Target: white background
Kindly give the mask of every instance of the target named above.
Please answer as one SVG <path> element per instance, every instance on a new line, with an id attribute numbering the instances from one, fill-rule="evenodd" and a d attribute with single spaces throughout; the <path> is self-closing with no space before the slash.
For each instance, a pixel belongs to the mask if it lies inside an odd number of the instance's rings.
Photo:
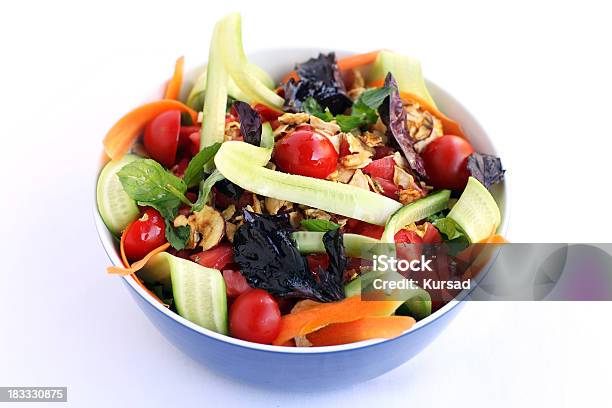
<path id="1" fill-rule="evenodd" d="M 610 10 L 600 2 L 553 3 L 519 2 L 415 2 L 249 1 L 225 6 L 203 0 L 195 3 L 106 1 L 94 4 L 54 2 L 3 2 L 0 6 L 0 101 L 1 253 L 3 258 L 0 285 L 0 385 L 68 385 L 70 406 L 260 406 L 444 406 L 568 406 L 607 405 L 612 373 L 611 303 L 525 303 L 469 304 L 438 340 L 411 362 L 371 382 L 338 391 L 293 395 L 284 392 L 259 389 L 218 378 L 171 347 L 142 315 L 119 280 L 105 275 L 106 259 L 95 232 L 92 219 L 93 185 L 103 136 L 113 122 L 171 74 L 174 60 L 183 54 L 192 65 L 205 60 L 213 22 L 229 11 L 242 11 L 246 52 L 268 47 L 317 46 L 364 51 L 386 47 L 420 58 L 427 76 L 450 91 L 472 111 L 495 140 L 512 180 L 510 239 L 516 242 L 610 242 L 610 100 L 612 77 Z"/>

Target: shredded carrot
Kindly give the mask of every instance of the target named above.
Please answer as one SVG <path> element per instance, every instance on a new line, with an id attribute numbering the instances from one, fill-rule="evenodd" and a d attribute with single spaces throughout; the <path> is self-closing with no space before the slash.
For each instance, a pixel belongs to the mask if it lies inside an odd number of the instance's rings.
<path id="1" fill-rule="evenodd" d="M 404 302 L 400 301 L 362 301 L 360 294 L 337 302 L 321 304 L 283 316 L 279 334 L 272 344 L 280 345 L 298 336 L 304 336 L 330 324 L 348 322 L 371 316 L 386 316 L 391 314 Z"/>
<path id="2" fill-rule="evenodd" d="M 367 65 L 374 63 L 380 52 L 381 51 L 377 50 L 371 52 L 359 54 L 352 55 L 342 58 L 337 61 L 338 69 L 341 71 L 358 68 Z"/>
<path id="3" fill-rule="evenodd" d="M 149 252 L 143 259 L 133 263 L 128 267 L 124 268 L 112 266 L 107 268 L 107 272 L 110 274 L 116 274 L 124 276 L 131 275 L 143 268 L 150 259 L 155 255 L 159 253 L 163 252 L 170 247 L 170 243 L 166 243 Z"/>
<path id="4" fill-rule="evenodd" d="M 178 100 L 182 84 L 183 72 L 184 62 L 184 58 L 182 55 L 176 62 L 173 76 L 168 83 L 165 94 L 164 99 L 169 99 Z"/>
<path id="5" fill-rule="evenodd" d="M 193 121 L 196 122 L 198 113 L 179 101 L 164 99 L 143 105 L 131 111 L 121 118 L 108 132 L 103 142 L 106 154 L 113 160 L 118 160 L 126 154 L 137 137 L 141 134 L 148 122 L 155 118 L 158 115 L 169 110 L 178 110 L 189 113 Z"/>
<path id="6" fill-rule="evenodd" d="M 494 244 L 502 244 L 509 243 L 509 241 L 505 239 L 502 235 L 498 235 L 496 234 L 477 242 L 480 244 L 489 244 L 487 243 Z"/>
<path id="7" fill-rule="evenodd" d="M 376 50 L 371 52 L 360 54 L 351 55 L 340 59 L 337 62 L 337 64 L 339 71 L 344 71 L 361 67 L 367 65 L 372 64 L 376 59 L 380 51 Z M 295 71 L 291 71 L 282 79 L 281 83 L 287 83 L 292 77 L 295 81 L 299 81 L 299 77 Z"/>
<path id="8" fill-rule="evenodd" d="M 357 320 L 349 322 L 332 324 L 322 328 L 306 336 L 308 340 L 313 346 L 328 346 L 344 344 L 373 339 L 387 338 L 387 339 L 396 337 L 412 327 L 416 322 L 414 318 L 403 316 L 388 316 L 382 317 L 367 317 Z"/>

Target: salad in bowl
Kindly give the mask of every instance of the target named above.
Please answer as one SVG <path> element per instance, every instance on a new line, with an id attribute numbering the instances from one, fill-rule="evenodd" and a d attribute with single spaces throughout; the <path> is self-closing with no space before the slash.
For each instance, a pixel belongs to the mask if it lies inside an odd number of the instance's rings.
<path id="1" fill-rule="evenodd" d="M 207 65 L 188 90 L 183 81 L 183 58 L 179 59 L 162 99 L 146 103 L 123 116 L 107 133 L 103 143 L 107 160 L 97 181 L 97 208 L 107 230 L 115 236 L 122 263 L 108 268 L 109 273 L 130 277 L 156 302 L 202 328 L 249 342 L 284 347 L 321 347 L 397 337 L 445 305 L 423 288 L 415 289 L 407 298 L 382 301 L 362 299 L 361 290 L 372 266 L 360 258 L 364 248 L 379 244 L 432 245 L 450 242 L 462 245 L 483 242 L 504 242 L 497 232 L 501 222 L 500 210 L 489 189 L 503 181 L 504 173 L 499 157 L 475 151 L 462 125 L 440 111 L 429 92 L 418 60 L 386 50 L 337 58 L 334 52 L 313 54 L 310 59 L 288 63 L 286 75 L 277 82 L 263 69 L 248 60 L 242 47 L 240 16 L 232 13 L 215 25 Z"/>

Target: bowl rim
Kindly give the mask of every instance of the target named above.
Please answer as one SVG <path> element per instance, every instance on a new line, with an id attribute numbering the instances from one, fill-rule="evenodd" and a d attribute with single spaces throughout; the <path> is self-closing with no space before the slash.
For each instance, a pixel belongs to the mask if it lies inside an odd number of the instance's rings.
<path id="1" fill-rule="evenodd" d="M 132 276 L 122 276 L 123 281 L 158 312 L 196 333 L 226 344 L 246 349 L 266 352 L 292 354 L 326 354 L 367 348 L 382 343 L 396 341 L 426 327 L 459 305 L 461 301 L 454 299 L 426 318 L 419 321 L 411 328 L 397 337 L 390 339 L 375 339 L 334 346 L 308 347 L 290 347 L 260 344 L 239 339 L 204 328 L 184 318 L 166 307 L 156 300 L 139 285 Z M 115 245 L 115 240 L 108 231 L 98 211 L 96 195 L 96 182 L 104 163 L 102 162 L 97 168 L 94 184 L 93 217 L 99 239 L 109 259 L 114 266 L 123 266 Z M 498 151 L 493 140 L 470 111 L 445 89 L 430 80 L 426 79 L 427 86 L 436 88 L 444 92 L 452 105 L 461 108 L 480 130 L 491 147 L 496 155 Z M 499 230 L 502 234 L 506 233 L 508 227 L 510 212 L 508 206 L 508 199 L 510 188 L 509 174 L 506 172 L 501 191 L 503 197 L 502 220 Z M 248 54 L 253 57 L 258 54 L 277 53 L 281 55 L 287 52 L 289 48 L 264 48 Z M 326 48 L 300 47 L 293 47 L 291 51 L 307 51 L 326 52 Z M 184 72 L 188 74 L 206 64 L 204 63 L 192 66 Z M 357 52 L 343 51 L 336 52 L 343 55 L 355 54 Z"/>

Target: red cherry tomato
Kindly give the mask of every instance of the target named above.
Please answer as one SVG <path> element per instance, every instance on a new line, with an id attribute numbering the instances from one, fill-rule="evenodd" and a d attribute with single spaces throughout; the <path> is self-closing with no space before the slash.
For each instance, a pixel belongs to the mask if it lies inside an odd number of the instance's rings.
<path id="1" fill-rule="evenodd" d="M 240 339 L 263 344 L 270 344 L 277 336 L 280 330 L 281 324 L 281 315 L 279 307 L 276 301 L 270 294 L 263 290 L 259 289 L 252 289 L 240 295 L 233 303 L 230 308 L 229 328 L 232 336 Z"/>
<path id="2" fill-rule="evenodd" d="M 425 223 L 426 227 L 425 233 L 422 239 L 424 244 L 439 244 L 443 242 L 442 238 L 440 233 L 435 226 L 428 222 Z"/>
<path id="3" fill-rule="evenodd" d="M 141 218 L 132 223 L 125 232 L 124 247 L 127 259 L 132 262 L 140 260 L 146 255 L 154 249 L 162 245 L 166 242 L 165 233 L 165 223 L 163 218 L 157 210 L 151 208 L 146 209 Z"/>
<path id="4" fill-rule="evenodd" d="M 262 104 L 256 104 L 252 108 L 260 115 L 262 123 L 263 122 L 267 122 L 276 120 L 278 117 L 282 115 L 282 112 L 277 111 Z"/>
<path id="5" fill-rule="evenodd" d="M 251 289 L 247 282 L 245 277 L 238 271 L 230 270 L 223 270 L 222 274 L 225 281 L 226 286 L 226 290 L 227 296 L 232 297 L 236 297 L 247 291 Z"/>
<path id="6" fill-rule="evenodd" d="M 195 262 L 205 267 L 221 270 L 230 263 L 233 263 L 233 247 L 229 244 L 220 244 L 210 249 L 191 256 L 191 259 Z"/>
<path id="7" fill-rule="evenodd" d="M 394 176 L 395 164 L 393 157 L 389 156 L 381 159 L 373 160 L 372 162 L 362 169 L 364 173 L 368 174 L 373 177 L 376 177 L 392 181 Z"/>
<path id="8" fill-rule="evenodd" d="M 466 168 L 467 158 L 474 151 L 469 142 L 458 136 L 450 135 L 446 135 L 436 139 L 427 145 L 421 155 L 424 161 L 426 171 L 430 184 L 437 188 L 445 188 L 455 190 L 461 190 L 466 186 L 469 175 Z"/>
<path id="9" fill-rule="evenodd" d="M 171 110 L 160 114 L 147 124 L 144 135 L 144 146 L 149 155 L 155 160 L 167 167 L 171 167 L 174 163 L 179 142 L 181 114 L 179 110 Z"/>
<path id="10" fill-rule="evenodd" d="M 380 239 L 384 231 L 384 226 L 375 225 L 360 221 L 355 222 L 357 223 L 351 223 L 351 226 L 349 228 L 351 233 L 357 234 L 370 237 L 376 239 Z"/>
<path id="11" fill-rule="evenodd" d="M 323 179 L 336 170 L 338 155 L 331 141 L 326 137 L 310 130 L 298 130 L 288 135 L 275 144 L 274 158 L 276 163 L 284 172 Z"/>

